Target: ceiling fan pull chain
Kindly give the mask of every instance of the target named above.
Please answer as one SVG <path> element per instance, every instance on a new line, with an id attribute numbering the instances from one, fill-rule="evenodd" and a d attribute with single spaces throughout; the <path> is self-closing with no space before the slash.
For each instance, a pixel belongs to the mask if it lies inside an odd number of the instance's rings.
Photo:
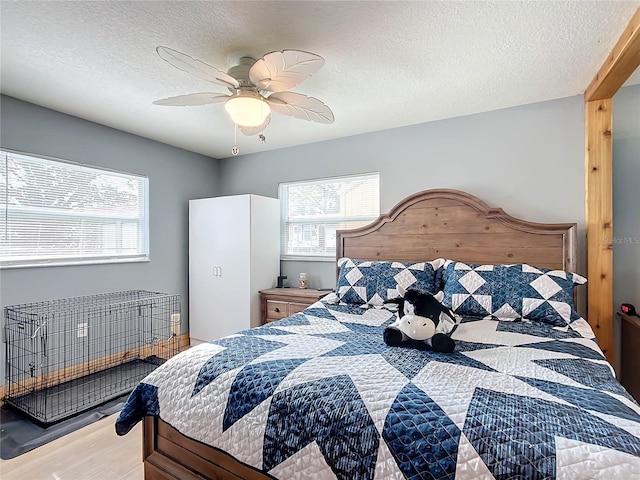
<path id="1" fill-rule="evenodd" d="M 239 154 L 239 149 L 237 146 L 237 131 L 238 129 L 237 124 L 234 123 L 234 145 L 231 151 L 231 152 L 234 156 Z"/>

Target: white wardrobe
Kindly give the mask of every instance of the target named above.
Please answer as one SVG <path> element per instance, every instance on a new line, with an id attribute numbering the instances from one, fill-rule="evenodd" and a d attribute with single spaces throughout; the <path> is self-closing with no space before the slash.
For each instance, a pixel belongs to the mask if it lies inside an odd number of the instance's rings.
<path id="1" fill-rule="evenodd" d="M 261 325 L 259 290 L 274 287 L 280 271 L 280 205 L 277 199 L 254 195 L 231 196 L 193 200 L 189 201 L 189 332 L 191 345 L 214 340 L 238 331 Z"/>

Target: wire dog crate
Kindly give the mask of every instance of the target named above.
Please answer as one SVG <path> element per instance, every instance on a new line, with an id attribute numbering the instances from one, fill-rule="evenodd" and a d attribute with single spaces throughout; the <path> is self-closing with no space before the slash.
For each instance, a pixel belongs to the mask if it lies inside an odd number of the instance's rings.
<path id="1" fill-rule="evenodd" d="M 159 365 L 179 351 L 180 308 L 180 295 L 131 290 L 119 292 L 55 300 L 5 307 L 4 339 L 6 350 L 7 403 L 45 425 L 58 421 L 130 392 L 138 382 Z"/>

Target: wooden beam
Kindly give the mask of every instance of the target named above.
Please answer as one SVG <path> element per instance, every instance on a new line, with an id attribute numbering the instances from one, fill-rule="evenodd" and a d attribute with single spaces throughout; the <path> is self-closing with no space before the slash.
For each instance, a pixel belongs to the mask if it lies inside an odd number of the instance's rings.
<path id="1" fill-rule="evenodd" d="M 588 102 L 585 111 L 586 121 L 585 138 L 586 155 L 585 176 L 587 247 L 587 268 L 588 320 L 596 335 L 599 345 L 609 361 L 613 361 L 613 255 L 612 160 L 612 98 Z"/>
<path id="2" fill-rule="evenodd" d="M 584 96 L 586 102 L 603 99 L 611 98 L 640 65 L 640 8 L 638 8 L 613 49 L 586 90 Z"/>
<path id="3" fill-rule="evenodd" d="M 588 320 L 594 330 L 599 343 L 609 362 L 613 363 L 615 356 L 613 350 L 613 237 L 612 219 L 613 215 L 612 180 L 612 97 L 630 76 L 640 65 L 640 8 L 638 8 L 608 57 L 585 92 L 585 191 L 587 238 Z"/>

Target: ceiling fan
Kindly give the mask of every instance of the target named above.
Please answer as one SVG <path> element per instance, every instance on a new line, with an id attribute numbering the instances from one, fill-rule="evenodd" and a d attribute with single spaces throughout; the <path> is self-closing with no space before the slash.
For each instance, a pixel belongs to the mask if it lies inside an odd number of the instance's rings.
<path id="1" fill-rule="evenodd" d="M 185 54 L 164 46 L 159 46 L 156 50 L 160 57 L 173 66 L 197 77 L 227 87 L 231 94 L 207 92 L 176 96 L 154 101 L 155 105 L 174 106 L 190 106 L 220 103 L 225 103 L 225 108 L 238 128 L 246 135 L 254 135 L 262 132 L 270 124 L 272 111 L 285 115 L 314 122 L 330 124 L 334 122 L 334 116 L 330 108 L 318 99 L 301 94 L 288 91 L 318 71 L 324 64 L 324 59 L 316 54 L 297 50 L 285 50 L 268 53 L 258 60 L 248 57 L 240 58 L 237 65 L 230 68 L 227 73 Z"/>

